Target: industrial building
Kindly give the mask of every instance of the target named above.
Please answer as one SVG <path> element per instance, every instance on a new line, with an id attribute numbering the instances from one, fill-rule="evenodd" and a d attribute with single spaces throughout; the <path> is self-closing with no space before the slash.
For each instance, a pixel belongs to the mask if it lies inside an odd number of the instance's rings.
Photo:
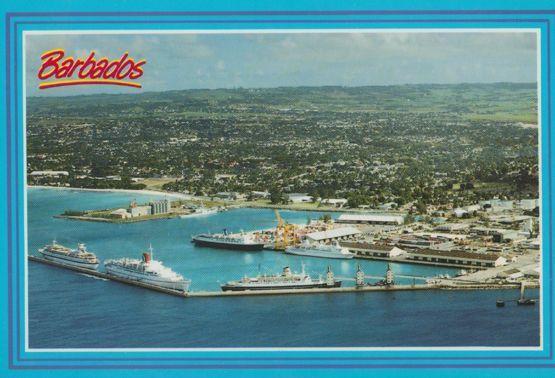
<path id="1" fill-rule="evenodd" d="M 135 206 L 131 206 L 129 209 L 129 213 L 131 214 L 131 217 L 139 217 L 144 216 L 151 215 L 151 206 L 139 206 L 135 204 Z"/>
<path id="2" fill-rule="evenodd" d="M 496 228 L 480 227 L 476 227 L 471 230 L 472 233 L 483 236 L 491 236 L 493 242 L 499 243 L 503 243 L 521 241 L 527 238 L 523 236 L 516 230 Z"/>
<path id="3" fill-rule="evenodd" d="M 420 262 L 435 265 L 461 267 L 478 269 L 482 269 L 501 266 L 506 264 L 507 262 L 506 258 L 496 254 L 486 253 L 480 253 L 464 251 L 458 251 L 454 250 L 450 251 L 442 251 L 427 249 L 421 249 L 408 253 L 407 259 L 416 262 Z"/>
<path id="4" fill-rule="evenodd" d="M 402 215 L 375 214 L 374 214 L 341 214 L 336 221 L 336 223 L 362 224 L 377 225 L 394 225 L 398 226 L 403 224 L 405 219 Z"/>
<path id="5" fill-rule="evenodd" d="M 309 233 L 306 236 L 306 238 L 312 241 L 319 242 L 327 242 L 337 240 L 345 240 L 354 237 L 362 232 L 355 227 L 342 227 L 329 230 Z"/>
<path id="6" fill-rule="evenodd" d="M 150 202 L 151 209 L 151 213 L 152 215 L 169 213 L 171 209 L 171 201 L 167 199 L 163 199 L 165 200 L 154 201 Z"/>
<path id="7" fill-rule="evenodd" d="M 389 260 L 389 259 L 406 255 L 407 252 L 395 246 L 388 245 L 382 244 L 360 243 L 354 242 L 342 242 L 340 246 L 348 248 L 351 252 L 355 253 L 356 257 L 372 259 L 380 259 Z"/>
<path id="8" fill-rule="evenodd" d="M 451 240 L 437 235 L 407 235 L 401 237 L 397 239 L 397 243 L 400 248 L 415 249 L 446 249 L 450 248 L 454 245 Z"/>
<path id="9" fill-rule="evenodd" d="M 470 224 L 468 223 L 444 223 L 438 225 L 434 227 L 434 230 L 438 231 L 449 232 L 461 232 L 466 231 L 470 228 Z"/>
<path id="10" fill-rule="evenodd" d="M 110 215 L 115 218 L 124 219 L 130 218 L 131 216 L 131 215 L 126 209 L 120 208 L 111 212 Z"/>

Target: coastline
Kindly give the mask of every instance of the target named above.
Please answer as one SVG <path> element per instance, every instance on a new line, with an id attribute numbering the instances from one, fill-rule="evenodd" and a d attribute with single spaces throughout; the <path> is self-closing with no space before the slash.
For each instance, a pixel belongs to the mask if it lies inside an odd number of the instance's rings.
<path id="1" fill-rule="evenodd" d="M 129 189 L 105 189 L 85 188 L 65 187 L 61 187 L 42 185 L 27 185 L 27 188 L 49 189 L 62 190 L 85 191 L 97 192 L 116 193 L 140 194 L 145 195 L 167 196 L 179 199 L 187 200 L 191 200 L 197 198 L 190 195 L 172 192 L 168 192 L 144 189 L 139 190 Z"/>
<path id="2" fill-rule="evenodd" d="M 317 207 L 312 204 L 299 203 L 291 204 L 277 204 L 241 201 L 222 201 L 228 209 L 237 208 L 270 209 L 289 211 L 308 211 L 338 213 L 362 213 L 385 214 L 406 214 L 402 211 L 394 210 L 359 209 L 342 208 L 327 206 L 319 206 Z M 202 197 L 174 192 L 161 191 L 149 189 L 142 189 L 138 190 L 132 189 L 105 189 L 87 188 L 65 187 L 42 185 L 27 185 L 27 188 L 52 189 L 59 190 L 88 191 L 94 192 L 121 193 L 147 195 L 164 196 L 171 197 L 179 200 L 200 201 L 210 201 L 210 197 Z"/>

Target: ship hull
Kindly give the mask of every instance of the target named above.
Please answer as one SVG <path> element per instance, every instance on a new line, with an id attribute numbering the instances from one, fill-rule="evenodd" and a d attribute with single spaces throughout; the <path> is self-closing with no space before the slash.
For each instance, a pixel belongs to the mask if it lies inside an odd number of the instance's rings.
<path id="1" fill-rule="evenodd" d="M 95 262 L 97 263 L 87 262 L 77 258 L 73 258 L 69 256 L 60 256 L 43 251 L 39 251 L 43 257 L 47 260 L 53 261 L 61 264 L 73 266 L 93 270 L 97 270 L 99 263 Z"/>
<path id="2" fill-rule="evenodd" d="M 263 285 L 246 287 L 248 286 L 223 285 L 221 287 L 222 291 L 251 291 L 274 290 L 291 290 L 304 289 L 327 288 L 334 288 L 341 287 L 341 281 L 336 281 L 333 286 L 329 286 L 325 283 L 317 283 L 301 285 L 277 285 L 265 286 Z"/>
<path id="3" fill-rule="evenodd" d="M 207 212 L 193 213 L 180 215 L 180 218 L 183 219 L 191 218 L 196 217 L 200 217 L 214 215 L 218 213 L 218 211 L 209 211 Z"/>
<path id="4" fill-rule="evenodd" d="M 259 251 L 263 249 L 264 245 L 263 243 L 249 244 L 244 244 L 228 243 L 216 241 L 205 240 L 203 239 L 193 238 L 192 242 L 193 241 L 197 246 L 214 248 L 234 250 L 249 251 Z"/>
<path id="5" fill-rule="evenodd" d="M 285 250 L 286 255 L 287 254 L 302 256 L 316 257 L 320 258 L 337 259 L 352 259 L 354 256 L 354 254 L 350 255 L 346 255 L 344 254 L 325 251 L 314 250 L 310 250 L 294 248 L 289 248 Z"/>
<path id="6" fill-rule="evenodd" d="M 125 279 L 140 282 L 151 285 L 163 288 L 180 291 L 187 292 L 189 288 L 191 282 L 186 280 L 182 281 L 173 281 L 158 277 L 154 276 L 150 277 L 147 277 L 143 274 L 126 269 L 121 268 L 117 266 L 106 265 L 106 272 L 110 275 L 116 276 Z"/>

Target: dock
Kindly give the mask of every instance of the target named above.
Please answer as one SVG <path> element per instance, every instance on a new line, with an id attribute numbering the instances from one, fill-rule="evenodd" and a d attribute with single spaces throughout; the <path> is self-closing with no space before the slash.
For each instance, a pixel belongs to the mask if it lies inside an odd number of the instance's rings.
<path id="1" fill-rule="evenodd" d="M 327 293 L 343 293 L 383 291 L 399 291 L 424 290 L 437 289 L 429 285 L 406 285 L 384 286 L 374 286 L 366 285 L 359 287 L 354 286 L 342 287 L 323 288 L 301 289 L 269 290 L 230 291 L 214 292 L 202 291 L 190 292 L 186 295 L 189 297 L 219 297 L 242 296 L 278 295 L 306 294 Z"/>
<path id="2" fill-rule="evenodd" d="M 475 283 L 468 285 L 428 284 L 397 285 L 385 286 L 375 286 L 371 285 L 324 288 L 298 289 L 270 290 L 228 291 L 199 291 L 185 292 L 164 288 L 146 283 L 127 279 L 112 275 L 104 272 L 82 268 L 48 260 L 38 256 L 32 255 L 28 255 L 28 260 L 33 262 L 45 264 L 59 268 L 71 270 L 79 273 L 117 282 L 183 298 L 218 297 L 254 296 L 275 295 L 289 295 L 335 293 L 378 292 L 408 291 L 431 290 L 472 290 L 495 289 L 512 289 L 520 287 L 516 285 L 480 284 Z M 351 280 L 344 277 L 337 277 L 341 279 Z M 373 278 L 378 278 L 373 276 L 367 276 Z"/>

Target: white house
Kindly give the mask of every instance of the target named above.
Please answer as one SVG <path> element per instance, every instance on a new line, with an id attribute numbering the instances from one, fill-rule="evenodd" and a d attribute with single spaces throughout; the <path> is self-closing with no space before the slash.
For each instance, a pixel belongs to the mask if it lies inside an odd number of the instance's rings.
<path id="1" fill-rule="evenodd" d="M 323 204 L 330 205 L 340 208 L 347 204 L 348 200 L 344 198 L 326 198 L 328 199 L 324 199 L 320 202 Z"/>
<path id="2" fill-rule="evenodd" d="M 290 202 L 297 203 L 301 203 L 312 202 L 313 198 L 314 197 L 310 196 L 306 193 L 291 193 L 287 195 Z"/>

